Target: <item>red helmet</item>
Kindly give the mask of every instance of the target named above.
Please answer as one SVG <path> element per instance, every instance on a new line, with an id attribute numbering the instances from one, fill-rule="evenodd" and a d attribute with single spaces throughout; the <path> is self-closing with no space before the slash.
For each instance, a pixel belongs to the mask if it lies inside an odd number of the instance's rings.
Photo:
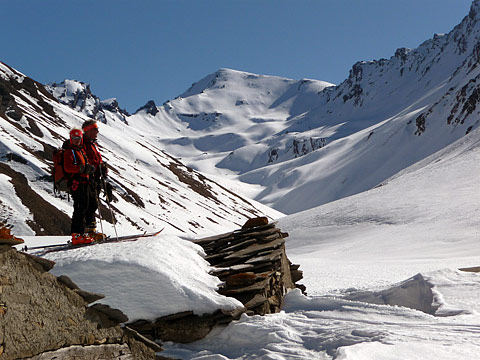
<path id="1" fill-rule="evenodd" d="M 80 145 L 83 145 L 83 131 L 80 129 L 75 128 L 70 131 L 70 142 L 73 146 L 73 142 L 72 140 L 80 138 Z"/>

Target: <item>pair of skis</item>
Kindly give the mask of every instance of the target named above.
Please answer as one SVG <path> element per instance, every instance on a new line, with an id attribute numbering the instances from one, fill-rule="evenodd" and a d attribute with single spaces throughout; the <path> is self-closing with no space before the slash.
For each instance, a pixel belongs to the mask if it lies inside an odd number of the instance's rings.
<path id="1" fill-rule="evenodd" d="M 25 252 L 33 250 L 39 250 L 43 249 L 42 254 L 53 252 L 61 251 L 100 244 L 130 241 L 135 241 L 139 239 L 149 237 L 153 237 L 159 234 L 163 231 L 163 227 L 162 229 L 156 232 L 147 233 L 147 232 L 139 234 L 121 236 L 117 237 L 110 237 L 87 244 L 73 245 L 70 241 L 65 244 L 61 244 L 40 246 L 30 247 L 24 246 L 21 250 Z"/>

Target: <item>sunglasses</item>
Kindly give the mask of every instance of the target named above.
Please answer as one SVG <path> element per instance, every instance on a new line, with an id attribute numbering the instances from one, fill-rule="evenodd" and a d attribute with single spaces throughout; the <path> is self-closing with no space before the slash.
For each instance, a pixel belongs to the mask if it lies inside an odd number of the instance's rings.
<path id="1" fill-rule="evenodd" d="M 72 136 L 71 139 L 74 140 L 80 140 L 83 138 L 79 136 Z"/>

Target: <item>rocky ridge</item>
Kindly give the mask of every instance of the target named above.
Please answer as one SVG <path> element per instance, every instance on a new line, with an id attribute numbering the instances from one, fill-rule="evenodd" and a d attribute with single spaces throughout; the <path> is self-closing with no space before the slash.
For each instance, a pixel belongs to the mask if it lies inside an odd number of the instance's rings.
<path id="1" fill-rule="evenodd" d="M 112 99 L 102 100 L 91 92 L 90 85 L 80 81 L 66 79 L 59 83 L 53 83 L 45 85 L 45 89 L 63 104 L 64 104 L 75 110 L 80 112 L 89 117 L 105 123 L 110 119 L 114 118 L 127 123 L 127 117 L 131 115 L 126 110 L 121 109 L 116 99 Z"/>

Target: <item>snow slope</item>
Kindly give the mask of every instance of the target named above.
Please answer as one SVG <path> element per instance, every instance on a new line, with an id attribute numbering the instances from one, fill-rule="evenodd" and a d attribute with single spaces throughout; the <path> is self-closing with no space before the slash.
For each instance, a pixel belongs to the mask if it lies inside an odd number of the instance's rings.
<path id="1" fill-rule="evenodd" d="M 185 359 L 383 359 L 477 359 L 480 348 L 480 273 L 462 272 L 458 268 L 480 265 L 480 193 L 477 186 L 480 173 L 480 130 L 478 129 L 453 144 L 409 168 L 372 190 L 280 219 L 279 226 L 291 234 L 287 241 L 287 253 L 293 262 L 301 264 L 308 297 L 295 290 L 287 295 L 283 312 L 265 317 L 244 317 L 200 341 L 189 345 L 168 344 L 168 354 Z"/>
<path id="2" fill-rule="evenodd" d="M 5 64 L 0 63 L 0 92 L 2 96 L 0 107 L 0 180 L 3 185 L 0 191 L 10 193 L 0 199 L 0 215 L 3 221 L 14 225 L 13 231 L 19 236 L 38 234 L 62 235 L 70 232 L 70 216 L 72 212 L 72 201 L 68 202 L 64 193 L 60 198 L 53 193 L 53 184 L 50 178 L 53 149 L 61 147 L 71 128 L 78 127 L 95 111 L 102 111 L 104 122 L 99 122 L 99 135 L 98 144 L 103 158 L 109 165 L 109 179 L 114 189 L 114 198 L 110 207 L 104 201 L 101 208 L 104 230 L 107 234 L 114 234 L 112 210 L 115 216 L 117 232 L 121 234 L 165 228 L 167 233 L 189 235 L 209 234 L 239 227 L 250 217 L 266 215 L 272 218 L 279 217 L 280 213 L 258 203 L 246 199 L 188 167 L 166 152 L 158 140 L 159 127 L 153 132 L 129 125 L 120 113 L 112 111 L 113 101 L 100 101 L 91 94 L 85 84 L 68 81 L 54 87 L 57 96 L 71 103 L 74 109 L 58 102 L 42 85 Z"/>
<path id="3" fill-rule="evenodd" d="M 116 103 L 109 111 L 106 107 L 96 111 L 102 120 L 124 122 L 134 131 L 154 135 L 156 144 L 189 166 L 209 176 L 250 184 L 242 194 L 287 214 L 308 209 L 370 189 L 398 172 L 454 142 L 480 125 L 479 82 L 480 77 L 478 41 L 480 34 L 480 0 L 475 0 L 468 15 L 448 34 L 437 34 L 414 49 L 399 48 L 391 58 L 354 64 L 347 79 L 337 86 L 322 81 L 307 79 L 297 80 L 260 75 L 223 68 L 193 84 L 184 94 L 158 107 L 151 101 L 132 115 L 123 114 Z M 59 100 L 85 114 L 90 114 L 94 97 L 85 84 L 67 81 L 48 88 Z"/>

